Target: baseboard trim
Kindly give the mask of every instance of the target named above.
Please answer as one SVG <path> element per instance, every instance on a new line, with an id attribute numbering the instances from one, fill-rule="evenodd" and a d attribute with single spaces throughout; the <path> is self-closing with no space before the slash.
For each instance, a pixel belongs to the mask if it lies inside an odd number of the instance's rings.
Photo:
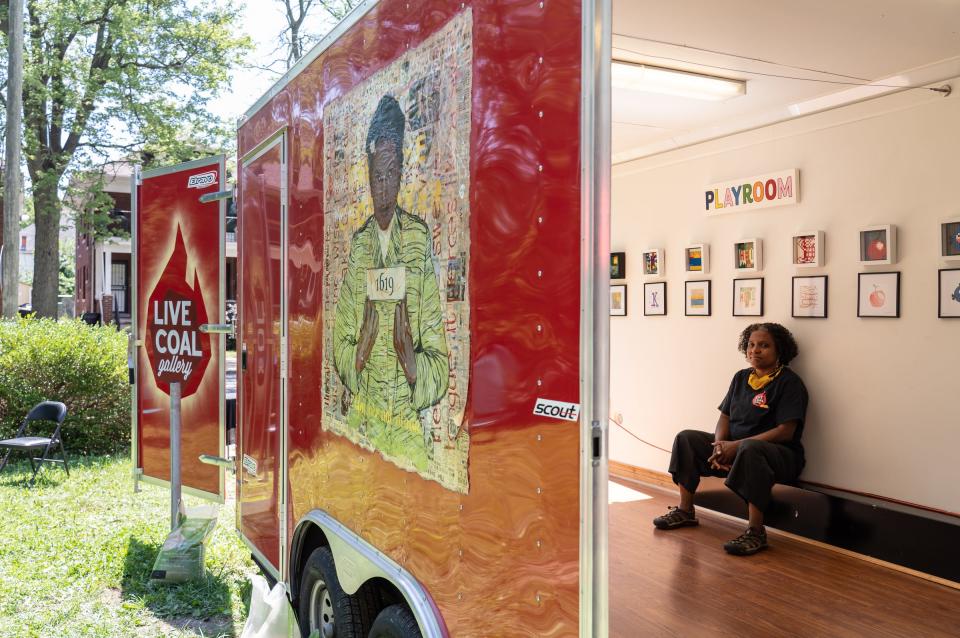
<path id="1" fill-rule="evenodd" d="M 860 560 L 960 591 L 960 582 L 932 574 L 874 556 L 774 527 L 767 527 L 771 533 Z M 635 484 L 651 486 L 677 493 L 677 488 L 669 474 L 635 466 L 617 461 L 609 460 L 609 470 L 611 477 Z M 744 518 L 717 509 L 698 504 L 698 508 L 716 517 L 741 524 Z M 839 498 L 833 495 L 826 498 Z"/>

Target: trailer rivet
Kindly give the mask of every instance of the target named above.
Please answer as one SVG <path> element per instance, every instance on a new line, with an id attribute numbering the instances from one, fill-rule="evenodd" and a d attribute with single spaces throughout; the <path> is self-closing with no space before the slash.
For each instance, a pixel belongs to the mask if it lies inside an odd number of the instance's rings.
<path id="1" fill-rule="evenodd" d="M 538 278 L 542 278 L 543 275 L 542 270 L 538 270 L 537 273 Z"/>
<path id="2" fill-rule="evenodd" d="M 539 8 L 543 9 L 544 7 L 544 2 L 542 1 L 540 2 L 539 3 Z"/>
<path id="3" fill-rule="evenodd" d="M 538 442 L 539 441 L 542 441 L 542 435 L 540 434 L 538 434 L 536 438 Z"/>
<path id="4" fill-rule="evenodd" d="M 542 164 L 538 164 L 538 172 L 542 172 L 543 170 L 543 166 Z"/>
<path id="5" fill-rule="evenodd" d="M 462 548 L 460 549 L 458 549 L 458 554 L 461 558 L 463 556 L 463 552 Z"/>
<path id="6" fill-rule="evenodd" d="M 538 387 L 543 385 L 542 379 L 537 379 L 537 383 Z"/>
<path id="7" fill-rule="evenodd" d="M 538 60 L 539 63 L 542 64 L 544 60 L 543 56 L 540 56 Z"/>
<path id="8" fill-rule="evenodd" d="M 543 218 L 542 216 L 538 216 L 538 223 L 542 224 L 543 222 Z"/>
<path id="9" fill-rule="evenodd" d="M 541 548 L 542 546 L 542 542 L 541 540 L 537 540 L 536 543 L 537 548 Z"/>
<path id="10" fill-rule="evenodd" d="M 458 508 L 461 512 L 464 508 L 464 507 L 462 503 L 458 505 Z"/>
<path id="11" fill-rule="evenodd" d="M 538 324 L 537 327 L 537 332 L 542 332 L 542 325 Z"/>
<path id="12" fill-rule="evenodd" d="M 462 592 L 458 592 L 457 596 L 458 600 L 463 600 L 463 596 Z"/>
<path id="13" fill-rule="evenodd" d="M 542 494 L 542 488 L 538 487 L 536 488 L 536 492 L 539 496 L 539 494 Z"/>
<path id="14" fill-rule="evenodd" d="M 535 598 L 536 601 L 538 605 L 541 603 L 541 597 L 538 593 Z"/>

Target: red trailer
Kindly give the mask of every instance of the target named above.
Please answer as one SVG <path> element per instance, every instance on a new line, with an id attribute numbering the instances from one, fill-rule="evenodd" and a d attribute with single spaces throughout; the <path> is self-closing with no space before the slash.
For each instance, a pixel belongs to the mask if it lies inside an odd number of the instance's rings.
<path id="1" fill-rule="evenodd" d="M 606 635 L 606 443 L 608 358 L 609 2 L 605 0 L 366 0 L 248 111 L 238 125 L 239 296 L 238 529 L 263 570 L 285 585 L 305 636 L 318 629 L 321 636 L 533 636 Z"/>

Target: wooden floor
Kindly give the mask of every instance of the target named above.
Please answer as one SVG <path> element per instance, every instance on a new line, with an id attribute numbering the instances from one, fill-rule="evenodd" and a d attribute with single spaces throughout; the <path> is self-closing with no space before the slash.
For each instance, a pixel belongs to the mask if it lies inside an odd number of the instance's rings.
<path id="1" fill-rule="evenodd" d="M 905 637 L 960 636 L 960 591 L 790 538 L 768 533 L 770 548 L 750 558 L 727 556 L 721 544 L 743 532 L 742 525 L 698 509 L 699 527 L 662 531 L 654 529 L 651 520 L 676 502 L 675 496 L 657 488 L 621 482 L 654 498 L 630 502 L 611 503 L 609 511 L 610 635 L 621 637 L 666 636 L 699 637 L 793 636 L 804 637 L 876 636 Z"/>

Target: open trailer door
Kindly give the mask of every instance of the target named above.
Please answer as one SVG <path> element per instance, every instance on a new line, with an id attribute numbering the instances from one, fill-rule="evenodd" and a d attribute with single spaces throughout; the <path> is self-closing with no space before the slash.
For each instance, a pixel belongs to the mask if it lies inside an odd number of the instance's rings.
<path id="1" fill-rule="evenodd" d="M 240 195 L 238 208 L 240 269 L 238 358 L 239 432 L 238 504 L 237 519 L 239 532 L 261 567 L 280 580 L 284 562 L 285 504 L 286 358 L 285 197 L 286 190 L 285 135 L 282 131 L 273 135 L 241 158 L 239 168 Z"/>
<path id="2" fill-rule="evenodd" d="M 170 485 L 170 387 L 179 382 L 181 398 L 181 480 L 183 492 L 222 502 L 224 497 L 224 468 L 200 462 L 200 455 L 224 457 L 225 336 L 200 331 L 202 325 L 224 323 L 225 200 L 200 201 L 222 190 L 225 179 L 225 157 L 219 156 L 147 171 L 135 177 L 132 184 L 133 306 L 132 319 L 135 362 L 132 454 L 135 480 L 165 486 Z"/>

